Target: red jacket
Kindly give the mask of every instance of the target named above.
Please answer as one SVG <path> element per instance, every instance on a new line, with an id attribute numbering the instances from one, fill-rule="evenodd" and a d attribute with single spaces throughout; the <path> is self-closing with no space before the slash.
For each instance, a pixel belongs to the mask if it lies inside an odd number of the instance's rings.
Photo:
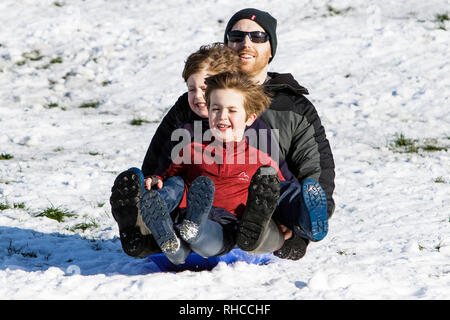
<path id="1" fill-rule="evenodd" d="M 162 179 L 164 180 L 172 176 L 181 176 L 185 182 L 185 192 L 179 207 L 184 209 L 187 205 L 186 200 L 187 190 L 192 182 L 199 176 L 207 176 L 212 179 L 215 185 L 215 193 L 213 206 L 223 208 L 235 215 L 239 217 L 243 214 L 247 200 L 249 183 L 252 177 L 260 166 L 269 165 L 277 169 L 280 180 L 285 180 L 277 164 L 268 154 L 248 145 L 247 140 L 245 138 L 240 142 L 226 145 L 220 144 L 191 142 L 181 150 L 178 158 L 174 160 L 167 170 L 163 174 Z"/>

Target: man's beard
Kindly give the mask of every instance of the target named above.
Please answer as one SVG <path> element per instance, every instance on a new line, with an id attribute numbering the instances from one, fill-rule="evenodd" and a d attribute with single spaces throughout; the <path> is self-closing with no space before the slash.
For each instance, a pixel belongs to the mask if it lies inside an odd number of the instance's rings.
<path id="1" fill-rule="evenodd" d="M 240 53 L 238 54 L 246 53 L 251 54 L 249 55 L 255 56 L 254 62 L 252 63 L 246 63 L 243 61 L 241 61 L 241 65 L 240 67 L 242 72 L 250 76 L 254 76 L 259 74 L 267 65 L 270 58 L 270 51 L 268 51 L 262 55 L 258 55 L 258 53 L 253 51 L 251 52 L 247 50 L 242 50 L 238 52 Z"/>

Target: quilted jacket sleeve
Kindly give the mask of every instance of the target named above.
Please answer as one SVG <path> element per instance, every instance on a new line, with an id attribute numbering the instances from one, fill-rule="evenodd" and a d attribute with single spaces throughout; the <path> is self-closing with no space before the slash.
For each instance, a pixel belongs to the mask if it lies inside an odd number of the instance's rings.
<path id="1" fill-rule="evenodd" d="M 163 119 L 156 131 L 152 139 L 145 156 L 142 166 L 142 170 L 145 177 L 152 175 L 162 175 L 171 163 L 171 153 L 173 145 L 171 138 L 172 132 L 187 121 L 188 114 L 186 111 L 189 107 L 187 97 L 187 92 L 180 97 L 172 108 L 168 112 Z"/>

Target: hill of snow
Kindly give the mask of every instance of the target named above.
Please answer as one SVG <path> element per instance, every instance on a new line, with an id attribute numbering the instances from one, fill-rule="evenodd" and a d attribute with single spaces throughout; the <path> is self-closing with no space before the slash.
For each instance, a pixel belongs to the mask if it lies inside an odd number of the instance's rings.
<path id="1" fill-rule="evenodd" d="M 117 226 L 110 213 L 110 189 L 117 174 L 132 166 L 140 167 L 150 141 L 163 115 L 186 90 L 181 74 L 186 57 L 202 45 L 222 40 L 226 23 L 233 13 L 245 6 L 238 0 L 196 0 L 58 1 L 2 0 L 0 7 L 0 299 L 9 299 L 450 299 L 450 43 L 449 0 L 418 1 L 264 0 L 250 5 L 269 12 L 278 19 L 278 49 L 269 71 L 289 72 L 310 91 L 309 98 L 317 108 L 332 148 L 336 165 L 335 213 L 330 222 L 330 232 L 323 241 L 311 244 L 305 257 L 297 262 L 284 260 L 264 266 L 244 264 L 220 265 L 209 272 L 160 273 L 148 259 L 132 259 L 122 251 Z M 44 216 L 44 212 L 64 214 L 61 222 Z"/>

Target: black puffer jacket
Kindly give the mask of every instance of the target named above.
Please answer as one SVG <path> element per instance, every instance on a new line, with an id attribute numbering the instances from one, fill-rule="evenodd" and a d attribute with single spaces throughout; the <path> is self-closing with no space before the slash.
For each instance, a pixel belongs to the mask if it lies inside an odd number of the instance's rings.
<path id="1" fill-rule="evenodd" d="M 202 118 L 191 111 L 188 101 L 188 94 L 187 92 L 180 96 L 175 104 L 168 112 L 163 119 L 156 131 L 152 139 L 149 147 L 146 153 L 142 166 L 142 170 L 145 177 L 153 175 L 161 176 L 171 163 L 171 151 L 174 144 L 171 140 L 171 135 L 174 130 L 183 128 L 186 123 L 192 123 L 195 121 L 202 121 L 202 128 L 208 128 L 209 126 L 208 119 Z"/>
<path id="2" fill-rule="evenodd" d="M 272 102 L 270 108 L 263 113 L 260 117 L 270 128 L 279 130 L 279 153 L 280 161 L 286 161 L 291 172 L 301 181 L 309 177 L 317 179 L 325 191 L 327 198 L 328 218 L 333 214 L 335 206 L 333 198 L 335 173 L 333 155 L 322 124 L 314 106 L 304 95 L 308 94 L 307 90 L 299 85 L 291 74 L 268 73 L 270 80 L 265 83 L 265 90 L 272 95 Z M 155 134 L 147 151 L 142 167 L 142 171 L 146 177 L 153 174 L 160 175 L 167 169 L 171 162 L 170 158 L 172 146 L 171 135 L 174 130 L 182 127 L 187 123 L 197 120 L 203 121 L 202 128 L 208 128 L 208 120 L 201 118 L 192 112 L 188 104 L 187 93 L 184 93 L 163 119 Z"/>
<path id="3" fill-rule="evenodd" d="M 268 73 L 271 79 L 265 83 L 265 90 L 272 95 L 273 99 L 269 109 L 260 116 L 271 128 L 279 129 L 280 160 L 285 160 L 291 172 L 301 181 L 309 177 L 316 179 L 325 191 L 327 198 L 327 208 L 328 218 L 332 216 L 335 206 L 333 198 L 335 174 L 334 170 L 335 166 L 331 148 L 327 139 L 325 130 L 314 106 L 304 95 L 308 94 L 307 90 L 298 84 L 291 74 Z"/>

